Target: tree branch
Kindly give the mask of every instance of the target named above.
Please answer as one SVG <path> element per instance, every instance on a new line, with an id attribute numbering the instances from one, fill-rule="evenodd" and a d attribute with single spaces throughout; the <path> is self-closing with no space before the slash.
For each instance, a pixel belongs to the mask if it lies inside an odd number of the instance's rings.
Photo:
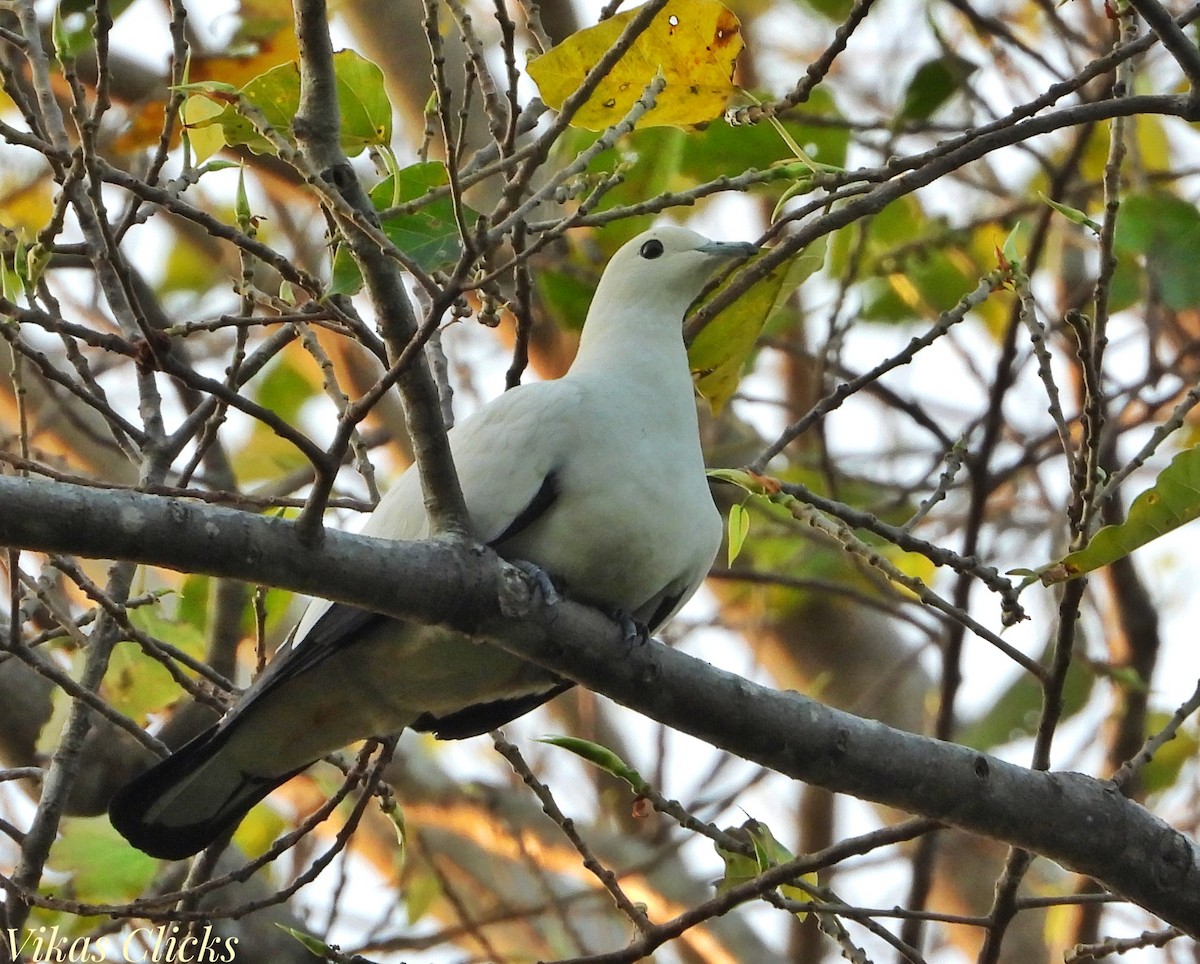
<path id="1" fill-rule="evenodd" d="M 1157 0 L 1130 0 L 1130 4 L 1146 22 L 1162 43 L 1175 59 L 1185 74 L 1194 94 L 1200 86 L 1200 49 L 1187 35 L 1168 10 Z"/>
<path id="2" fill-rule="evenodd" d="M 1107 783 L 1079 773 L 1031 771 L 968 748 L 908 733 L 832 709 L 798 695 L 771 690 L 655 643 L 630 645 L 611 621 L 591 609 L 566 601 L 546 610 L 532 602 L 524 578 L 483 548 L 467 549 L 441 541 L 401 544 L 333 531 L 318 545 L 301 543 L 291 522 L 176 499 L 17 478 L 0 478 L 0 545 L 113 558 L 276 585 L 374 609 L 392 616 L 453 625 L 563 674 L 646 715 L 788 776 L 909 811 L 1040 853 L 1079 873 L 1087 874 L 1192 935 L 1200 935 L 1200 848 Z M 526 614 L 518 620 L 501 615 L 500 606 Z"/>

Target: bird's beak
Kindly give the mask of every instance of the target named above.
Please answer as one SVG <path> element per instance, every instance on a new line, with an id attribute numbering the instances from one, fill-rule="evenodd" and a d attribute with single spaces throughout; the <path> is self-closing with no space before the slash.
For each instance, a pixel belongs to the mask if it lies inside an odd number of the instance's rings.
<path id="1" fill-rule="evenodd" d="M 710 242 L 696 249 L 705 254 L 726 258 L 746 258 L 752 256 L 760 250 L 757 245 L 747 242 Z"/>

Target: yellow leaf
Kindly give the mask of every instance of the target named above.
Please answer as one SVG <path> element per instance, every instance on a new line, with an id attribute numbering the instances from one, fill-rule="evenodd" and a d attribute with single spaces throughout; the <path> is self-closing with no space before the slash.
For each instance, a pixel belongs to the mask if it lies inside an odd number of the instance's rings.
<path id="1" fill-rule="evenodd" d="M 6 178 L 0 181 L 0 223 L 9 228 L 21 232 L 22 236 L 29 239 L 44 227 L 53 214 L 54 206 L 52 185 L 48 178 L 39 177 L 31 180 Z"/>
<path id="2" fill-rule="evenodd" d="M 234 841 L 247 856 L 256 857 L 265 852 L 284 831 L 290 829 L 286 820 L 274 809 L 268 805 L 261 805 L 253 808 L 244 820 L 239 824 L 234 836 Z"/>
<path id="3" fill-rule="evenodd" d="M 918 552 L 906 551 L 890 546 L 885 548 L 884 553 L 888 560 L 905 575 L 918 579 L 926 585 L 931 585 L 935 577 L 936 566 L 929 558 Z M 916 594 L 906 587 L 898 583 L 893 583 L 893 587 L 902 594 L 911 598 L 916 598 Z"/>
<path id="4" fill-rule="evenodd" d="M 635 126 L 693 126 L 719 117 L 735 87 L 731 80 L 735 61 L 743 46 L 738 18 L 717 0 L 670 0 L 634 42 L 572 119 L 573 126 L 599 131 L 619 123 L 660 72 L 666 83 L 653 108 L 640 118 Z M 527 69 L 547 104 L 557 110 L 580 85 L 588 72 L 613 45 L 641 8 L 635 8 L 576 33 L 546 53 L 528 62 Z"/>
<path id="5" fill-rule="evenodd" d="M 190 141 L 195 163 L 201 164 L 226 145 L 220 126 L 216 124 L 204 126 L 206 122 L 221 114 L 224 109 L 223 105 L 203 95 L 192 95 L 185 100 L 182 107 L 182 123 L 188 128 Z"/>

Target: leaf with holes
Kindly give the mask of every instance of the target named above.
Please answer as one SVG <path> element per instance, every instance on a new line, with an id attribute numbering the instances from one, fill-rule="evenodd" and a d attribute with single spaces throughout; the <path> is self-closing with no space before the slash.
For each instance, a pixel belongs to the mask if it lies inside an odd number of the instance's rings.
<path id="1" fill-rule="evenodd" d="M 670 0 L 632 44 L 570 121 L 573 126 L 599 131 L 619 123 L 660 73 L 666 82 L 653 107 L 636 122 L 637 127 L 664 126 L 691 127 L 719 117 L 736 88 L 731 79 L 736 58 L 744 46 L 737 17 L 716 0 Z M 576 33 L 526 65 L 529 74 L 538 86 L 544 102 L 559 111 L 566 100 L 576 91 L 591 68 L 615 45 L 628 23 L 637 16 L 641 8 L 634 8 Z"/>

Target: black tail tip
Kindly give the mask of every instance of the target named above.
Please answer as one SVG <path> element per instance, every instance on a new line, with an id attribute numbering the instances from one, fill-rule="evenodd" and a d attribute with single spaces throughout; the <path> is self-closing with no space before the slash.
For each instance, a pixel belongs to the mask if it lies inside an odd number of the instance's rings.
<path id="1" fill-rule="evenodd" d="M 223 832 L 230 829 L 228 820 L 206 822 L 184 826 L 169 826 L 145 819 L 146 805 L 155 797 L 141 783 L 140 777 L 126 785 L 113 797 L 108 810 L 109 818 L 115 829 L 134 847 L 150 856 L 162 859 L 179 860 L 190 857 L 204 849 L 219 838 Z"/>

